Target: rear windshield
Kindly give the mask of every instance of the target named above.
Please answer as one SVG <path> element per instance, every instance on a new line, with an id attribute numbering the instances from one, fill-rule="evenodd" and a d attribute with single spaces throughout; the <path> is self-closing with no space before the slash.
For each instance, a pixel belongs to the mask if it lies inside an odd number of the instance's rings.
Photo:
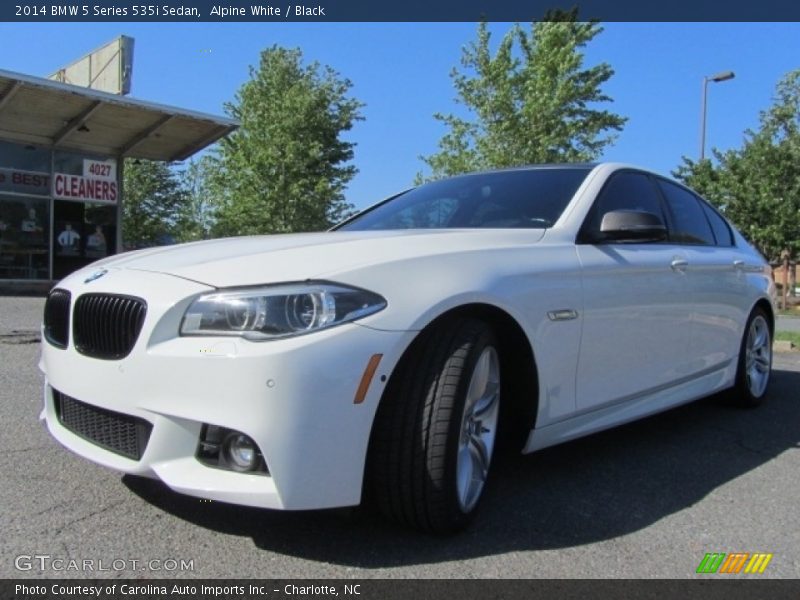
<path id="1" fill-rule="evenodd" d="M 516 170 L 465 175 L 429 183 L 400 194 L 360 214 L 335 229 L 348 231 L 444 228 L 549 228 L 555 223 L 592 167 L 565 167 Z"/>

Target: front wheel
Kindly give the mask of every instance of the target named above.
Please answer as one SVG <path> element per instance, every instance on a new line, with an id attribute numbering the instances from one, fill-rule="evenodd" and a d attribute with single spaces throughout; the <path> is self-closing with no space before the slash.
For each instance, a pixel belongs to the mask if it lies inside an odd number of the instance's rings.
<path id="1" fill-rule="evenodd" d="M 368 483 L 372 498 L 387 516 L 422 530 L 439 533 L 454 532 L 466 526 L 479 504 L 489 475 L 500 416 L 501 369 L 496 339 L 491 327 L 479 320 L 465 318 L 448 320 L 432 327 L 417 339 L 393 375 L 377 413 L 368 462 Z"/>
<path id="2" fill-rule="evenodd" d="M 458 453 L 456 465 L 456 477 L 459 506 L 463 513 L 469 513 L 474 509 L 480 497 L 488 475 L 495 442 L 499 413 L 499 398 L 500 380 L 499 361 L 496 349 L 490 345 L 485 345 L 473 367 L 463 405 L 458 444 Z"/>
<path id="3" fill-rule="evenodd" d="M 751 314 L 748 320 L 740 349 L 735 386 L 732 391 L 732 399 L 734 403 L 742 407 L 754 407 L 760 405 L 764 400 L 770 379 L 772 362 L 772 336 L 766 313 L 761 308 L 756 308 Z"/>

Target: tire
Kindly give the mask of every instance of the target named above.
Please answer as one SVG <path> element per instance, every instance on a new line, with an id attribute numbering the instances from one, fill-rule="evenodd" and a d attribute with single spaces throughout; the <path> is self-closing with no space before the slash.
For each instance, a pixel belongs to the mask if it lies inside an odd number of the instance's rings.
<path id="1" fill-rule="evenodd" d="M 403 358 L 391 378 L 376 415 L 368 460 L 368 497 L 387 517 L 420 530 L 433 533 L 452 533 L 465 527 L 476 512 L 490 469 L 500 411 L 500 363 L 495 334 L 487 324 L 477 319 L 458 318 L 439 323 L 421 334 Z"/>
<path id="2" fill-rule="evenodd" d="M 755 308 L 748 319 L 740 348 L 735 384 L 731 392 L 731 400 L 735 405 L 745 408 L 753 408 L 763 403 L 769 385 L 772 363 L 772 336 L 767 314 L 760 308 Z"/>

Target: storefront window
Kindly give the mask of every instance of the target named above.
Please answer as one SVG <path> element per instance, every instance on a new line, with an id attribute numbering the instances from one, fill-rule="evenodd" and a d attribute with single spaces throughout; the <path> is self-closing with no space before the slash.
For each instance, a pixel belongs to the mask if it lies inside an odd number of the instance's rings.
<path id="1" fill-rule="evenodd" d="M 30 144 L 20 144 L 8 142 L 0 140 L 0 167 L 11 168 L 23 171 L 41 172 L 48 175 L 51 169 L 50 158 L 50 150 Z"/>
<path id="2" fill-rule="evenodd" d="M 50 151 L 31 145 L 16 144 L 0 141 L 0 193 L 29 194 L 46 196 L 50 194 Z"/>
<path id="3" fill-rule="evenodd" d="M 116 234 L 115 207 L 110 205 L 56 200 L 54 204 L 54 231 L 53 238 L 54 258 L 53 262 L 54 278 L 59 279 L 77 269 L 85 266 L 94 261 L 116 252 Z"/>
<path id="4" fill-rule="evenodd" d="M 62 173 L 74 175 L 83 175 L 84 171 L 84 160 L 91 159 L 101 160 L 100 157 L 93 157 L 88 155 L 62 151 L 56 151 L 54 155 L 54 171 L 58 173 Z"/>
<path id="5" fill-rule="evenodd" d="M 25 198 L 0 195 L 0 279 L 47 279 L 49 268 L 49 252 L 47 240 L 50 219 L 49 210 L 49 201 L 45 199 Z"/>
<path id="6" fill-rule="evenodd" d="M 94 261 L 116 253 L 118 196 L 117 164 L 114 159 L 63 151 L 54 151 L 36 146 L 0 141 L 0 280 L 16 279 L 37 280 L 60 279 Z"/>

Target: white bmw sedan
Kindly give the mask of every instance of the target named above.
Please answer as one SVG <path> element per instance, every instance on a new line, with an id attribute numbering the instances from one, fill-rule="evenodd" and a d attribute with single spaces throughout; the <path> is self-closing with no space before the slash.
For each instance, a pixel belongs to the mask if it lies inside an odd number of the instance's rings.
<path id="1" fill-rule="evenodd" d="M 62 280 L 50 294 L 45 307 L 41 367 L 46 376 L 43 417 L 53 437 L 75 453 L 118 471 L 156 478 L 178 492 L 218 501 L 277 509 L 310 509 L 357 505 L 365 496 L 390 517 L 423 530 L 445 532 L 464 527 L 480 503 L 497 445 L 530 452 L 649 415 L 725 389 L 741 406 L 755 406 L 764 398 L 770 376 L 774 286 L 767 263 L 718 212 L 689 189 L 657 175 L 623 164 L 540 166 L 465 175 L 422 185 L 367 209 L 329 232 L 225 239 L 133 252 L 103 260 Z"/>

